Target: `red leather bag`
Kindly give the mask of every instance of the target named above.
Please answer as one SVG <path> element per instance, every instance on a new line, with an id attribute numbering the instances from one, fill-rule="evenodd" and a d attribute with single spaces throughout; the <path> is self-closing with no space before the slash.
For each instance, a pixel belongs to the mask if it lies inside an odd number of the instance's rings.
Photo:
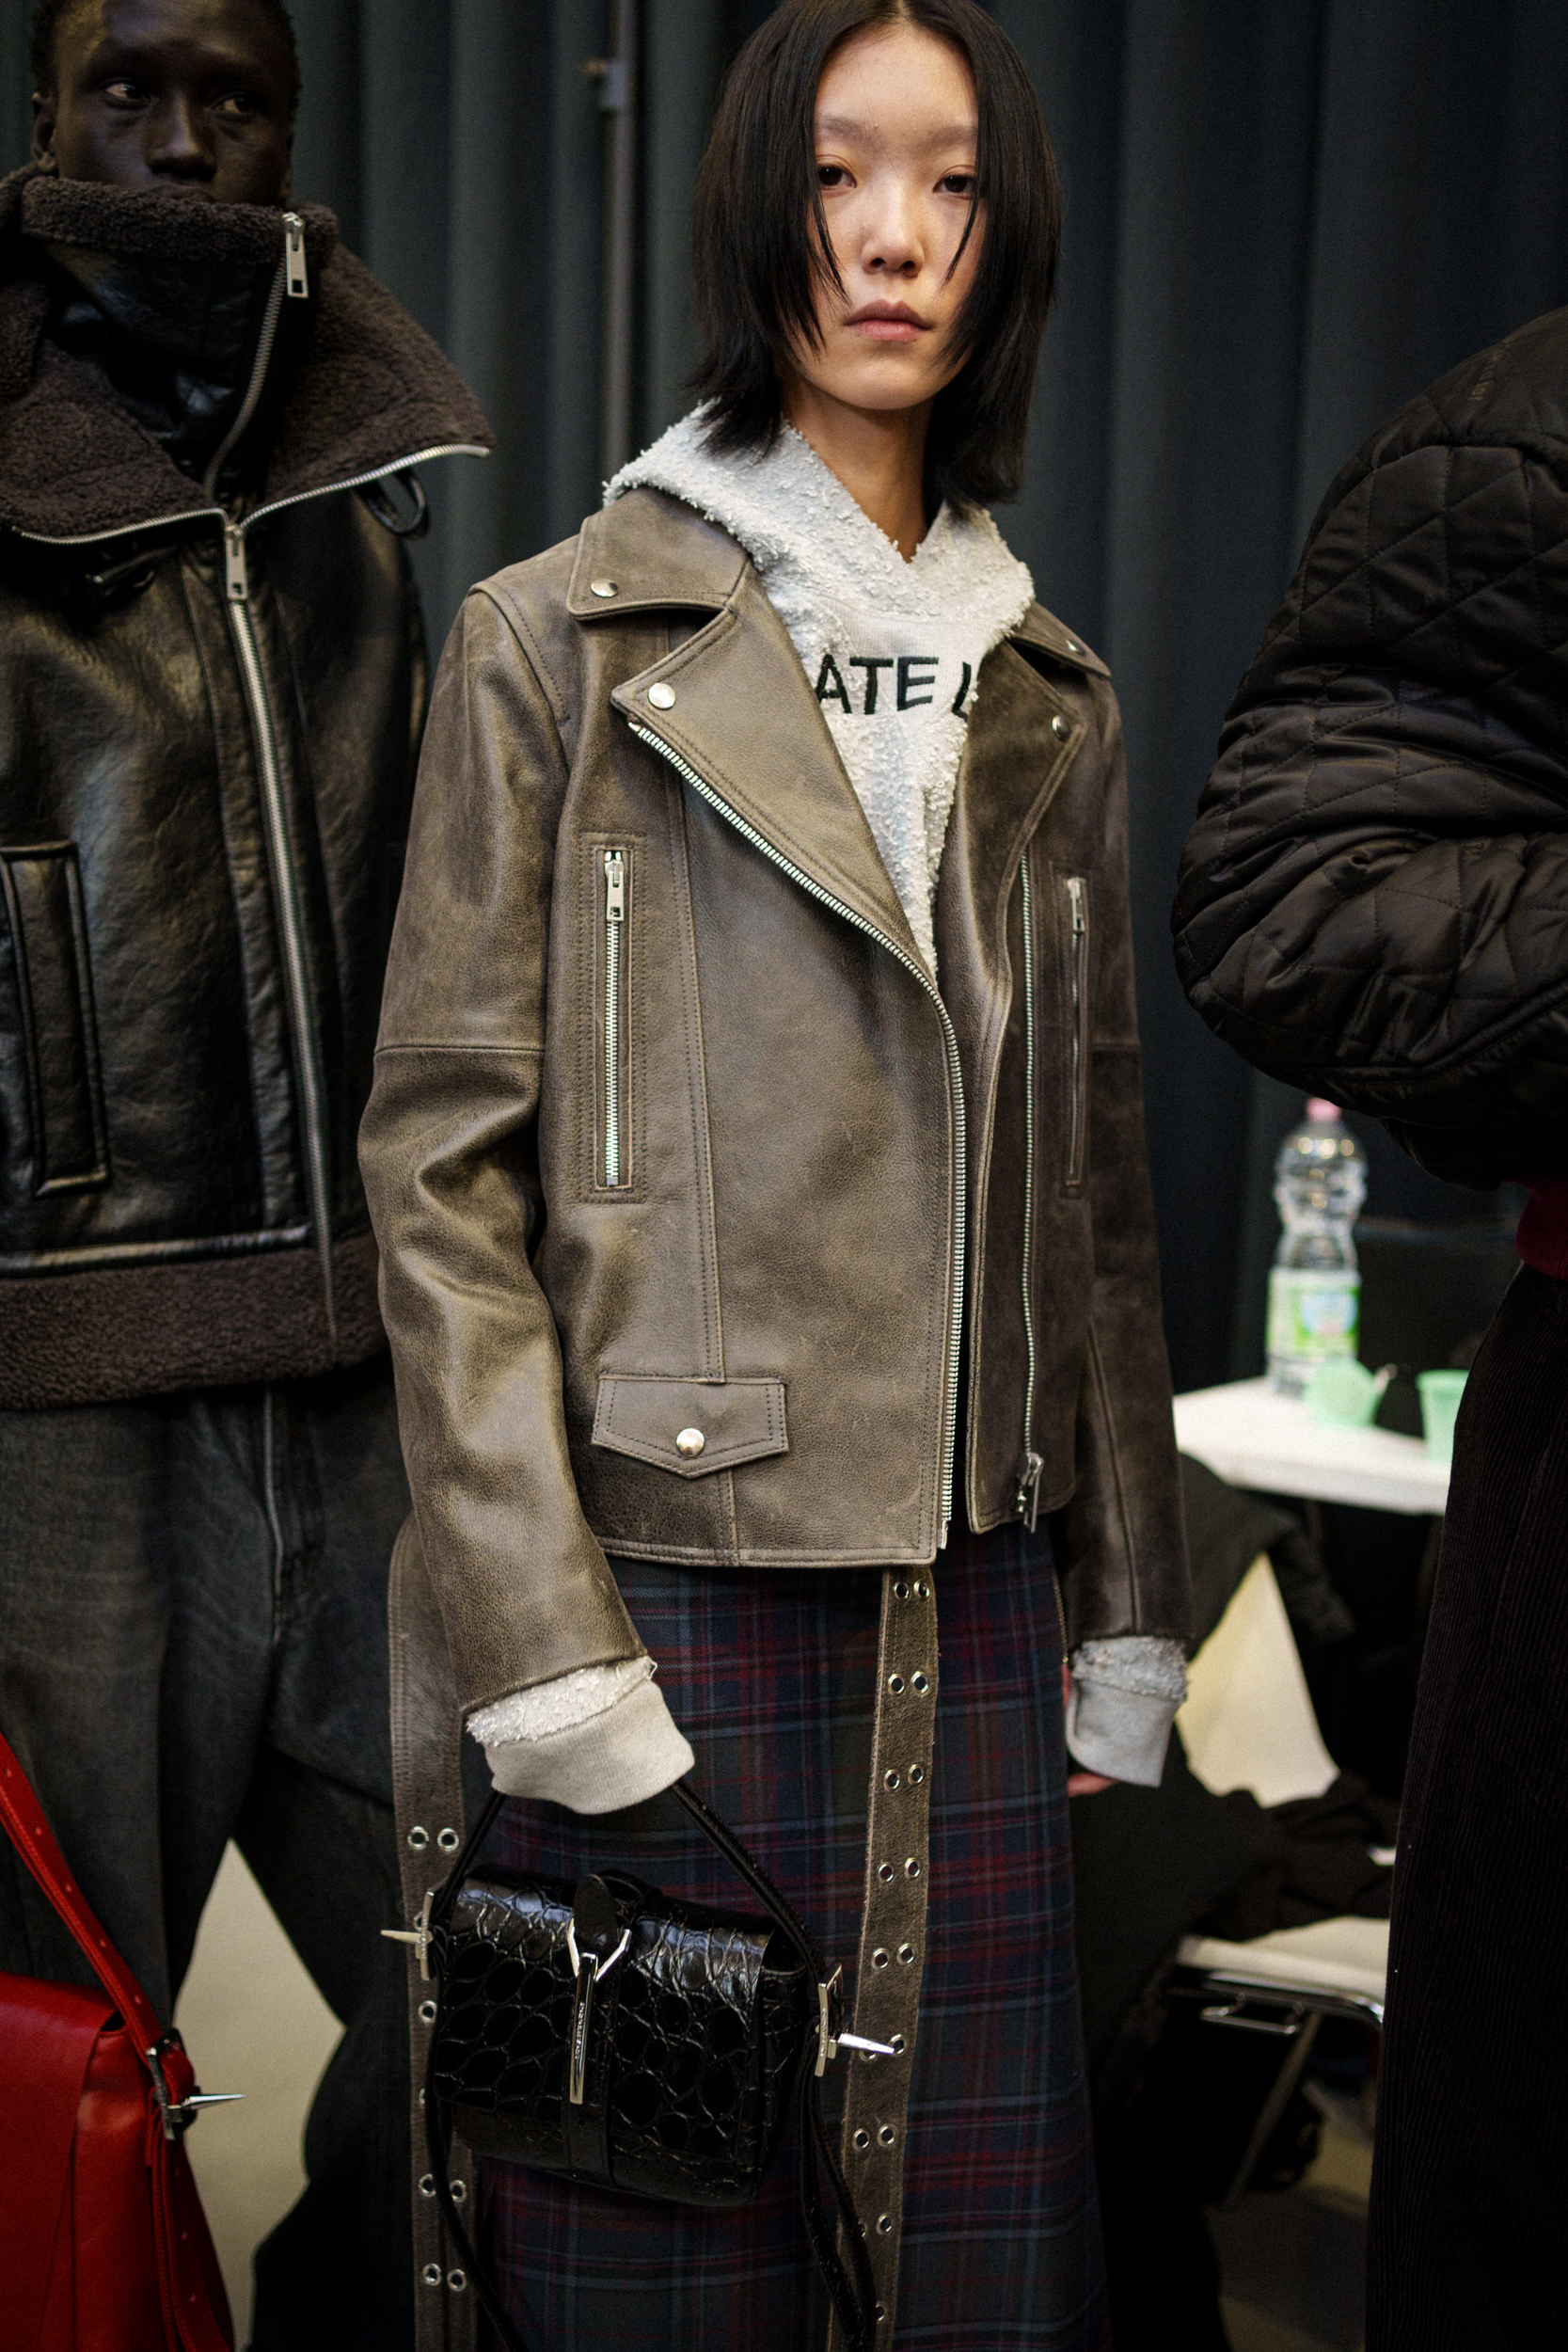
<path id="1" fill-rule="evenodd" d="M 0 1736 L 0 1821 L 25 1865 L 75 1937 L 103 1990 L 0 1974 L 0 2338 L 9 2352 L 232 2352 L 233 2335 L 223 2282 L 181 2136 L 199 2109 L 194 2074 L 176 2032 L 162 2028 L 136 1981 L 85 1903 L 10 1747 Z"/>

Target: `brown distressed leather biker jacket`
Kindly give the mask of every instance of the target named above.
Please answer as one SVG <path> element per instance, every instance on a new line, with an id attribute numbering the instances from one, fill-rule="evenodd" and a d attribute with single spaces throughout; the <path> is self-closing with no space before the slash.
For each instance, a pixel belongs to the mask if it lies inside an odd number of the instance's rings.
<path id="1" fill-rule="evenodd" d="M 957 1508 L 981 1532 L 1018 1513 L 1051 1512 L 1070 1638 L 1188 1633 L 1189 1597 L 1144 1143 L 1126 880 L 1126 805 L 1118 717 L 1103 664 L 1039 607 L 984 666 L 943 858 L 935 920 L 942 993 L 926 969 L 790 639 L 737 544 L 673 498 L 639 489 L 588 520 L 578 537 L 476 588 L 454 628 L 434 690 L 362 1149 L 415 1506 L 467 1709 L 575 1669 L 641 1654 L 604 1554 L 793 1572 L 933 1561 Z"/>

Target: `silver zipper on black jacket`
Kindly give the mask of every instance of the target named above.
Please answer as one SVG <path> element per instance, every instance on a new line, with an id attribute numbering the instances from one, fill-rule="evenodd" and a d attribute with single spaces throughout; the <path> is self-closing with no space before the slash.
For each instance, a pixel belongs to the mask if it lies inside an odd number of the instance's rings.
<path id="1" fill-rule="evenodd" d="M 712 808 L 758 851 L 811 897 L 880 946 L 915 977 L 939 1012 L 945 1041 L 954 1136 L 952 1295 L 948 1331 L 941 1461 L 939 1551 L 946 1545 L 952 1512 L 965 1274 L 967 1162 L 967 1126 L 961 1068 L 957 1037 L 950 1015 L 931 977 L 908 951 L 788 860 L 726 802 L 664 740 L 636 721 L 629 721 L 632 733 L 658 753 Z"/>
<path id="2" fill-rule="evenodd" d="M 1084 1161 L 1087 993 L 1087 921 L 1085 882 L 1082 877 L 1070 876 L 1064 881 L 1069 909 L 1069 977 L 1070 1025 L 1070 1094 L 1066 1181 L 1070 1187 L 1082 1182 Z"/>
<path id="3" fill-rule="evenodd" d="M 289 835 L 274 717 L 249 607 L 249 585 L 244 528 L 238 521 L 225 517 L 225 604 L 251 719 L 283 956 L 286 993 L 298 1077 L 310 1220 L 320 1263 L 327 1327 L 337 1341 L 331 1184 L 323 1077 L 307 967 L 297 874 Z M 213 497 L 223 462 L 256 409 L 272 355 L 283 298 L 307 294 L 302 225 L 297 215 L 284 214 L 285 246 L 270 293 L 245 401 L 202 485 Z"/>
<path id="4" fill-rule="evenodd" d="M 1037 1023 L 1035 928 L 1030 854 L 1025 850 L 1021 863 L 1021 884 L 1025 1041 L 1024 1150 L 1022 1271 L 1021 1280 L 1026 1370 L 1022 1426 L 1022 1468 L 1014 1509 L 1033 1532 L 1037 1524 L 1040 1478 L 1045 1465 L 1032 1445 L 1034 1406 L 1037 1383 L 1037 1356 L 1033 1301 L 1034 1207 L 1036 1170 Z"/>
<path id="5" fill-rule="evenodd" d="M 620 1187 L 623 1183 L 623 1108 L 621 1077 L 622 1017 L 625 962 L 626 855 L 620 848 L 610 848 L 604 852 L 603 866 L 605 888 L 604 977 L 604 1145 L 603 1182 L 607 1187 Z"/>

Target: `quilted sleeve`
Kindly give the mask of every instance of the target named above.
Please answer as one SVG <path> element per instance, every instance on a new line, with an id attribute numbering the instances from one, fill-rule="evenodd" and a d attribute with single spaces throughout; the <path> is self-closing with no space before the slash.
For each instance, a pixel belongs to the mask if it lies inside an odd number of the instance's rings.
<path id="1" fill-rule="evenodd" d="M 1386 1120 L 1395 1137 L 1435 1172 L 1475 1185 L 1568 1168 L 1568 452 L 1560 435 L 1527 444 L 1419 436 L 1418 404 L 1341 476 L 1318 522 L 1296 580 L 1233 705 L 1184 855 L 1173 920 L 1179 973 L 1193 1003 L 1218 1035 L 1269 1074 Z"/>

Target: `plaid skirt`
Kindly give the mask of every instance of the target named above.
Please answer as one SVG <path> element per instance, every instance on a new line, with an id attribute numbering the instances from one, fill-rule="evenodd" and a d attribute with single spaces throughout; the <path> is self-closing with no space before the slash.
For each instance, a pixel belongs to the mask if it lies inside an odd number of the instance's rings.
<path id="1" fill-rule="evenodd" d="M 1046 1539 L 1012 1526 L 980 1538 L 959 1534 L 935 1565 L 941 1647 L 931 1813 L 927 1954 L 910 2099 L 897 2352 L 1109 2352 L 1074 1955 L 1058 1615 Z M 749 1843 L 852 1981 L 862 1896 L 879 1571 L 736 1579 L 619 1559 L 611 1564 L 671 1706 L 697 1754 L 694 1784 Z M 493 2161 L 481 2181 L 492 2256 L 511 2312 L 531 2352 L 808 2352 L 826 2344 L 829 2304 L 799 2214 L 793 2134 L 752 2202 L 719 2211 L 641 2201 Z M 755 1904 L 672 1798 L 596 1820 L 515 1801 L 504 1809 L 499 1859 L 566 1879 L 619 1863 L 671 1892 L 730 1908 Z"/>

